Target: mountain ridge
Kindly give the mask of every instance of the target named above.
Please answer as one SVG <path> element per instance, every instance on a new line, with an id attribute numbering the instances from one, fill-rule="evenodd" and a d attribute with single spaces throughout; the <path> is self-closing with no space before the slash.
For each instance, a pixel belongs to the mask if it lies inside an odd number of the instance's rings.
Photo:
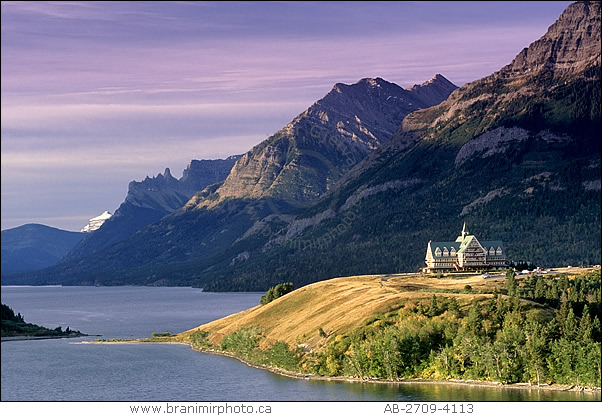
<path id="1" fill-rule="evenodd" d="M 68 231 L 40 224 L 27 224 L 2 231 L 2 252 L 1 256 L 2 270 L 2 276 L 38 270 L 56 264 L 78 243 L 88 235 L 85 233 Z"/>
<path id="2" fill-rule="evenodd" d="M 423 108 L 430 105 L 417 95 L 428 96 L 428 90 L 436 88 L 429 98 L 429 103 L 437 99 L 432 96 L 446 96 L 457 87 L 440 75 L 422 85 L 419 93 L 404 89 L 381 78 L 364 78 L 352 85 L 337 83 L 326 96 L 317 101 L 272 136 L 243 155 L 223 184 L 215 191 L 220 200 L 233 197 L 240 198 L 249 197 L 255 199 L 267 196 L 277 197 L 302 202 L 315 199 L 323 194 L 350 168 L 389 138 L 404 117 L 414 109 Z M 299 175 L 297 167 L 311 164 L 309 158 L 326 170 L 326 174 L 319 175 L 312 171 L 305 171 Z M 208 204 L 201 201 L 196 201 L 201 206 Z"/>
<path id="3" fill-rule="evenodd" d="M 282 280 L 305 284 L 330 276 L 382 272 L 405 272 L 415 270 L 423 264 L 423 252 L 429 239 L 451 237 L 450 227 L 459 229 L 466 219 L 480 237 L 504 240 L 512 260 L 532 260 L 544 267 L 597 262 L 600 255 L 600 73 L 600 4 L 573 4 L 541 39 L 532 43 L 536 51 L 522 51 L 516 56 L 530 56 L 538 62 L 565 62 L 563 50 L 572 56 L 583 56 L 582 61 L 575 61 L 571 71 L 564 65 L 557 72 L 554 65 L 544 64 L 527 73 L 517 71 L 512 78 L 507 66 L 491 75 L 458 88 L 441 104 L 409 114 L 393 137 L 352 169 L 312 208 L 278 226 L 274 219 L 263 225 L 271 227 L 268 238 L 256 238 L 256 249 L 244 245 L 230 253 L 233 258 L 244 253 L 246 260 L 227 267 L 226 260 L 200 278 L 208 289 L 228 290 L 272 284 Z M 573 38 L 574 48 L 553 40 L 553 36 L 578 33 L 587 31 L 590 44 Z M 279 279 L 269 275 L 265 268 L 278 270 Z M 595 52 L 593 56 L 581 54 L 579 47 Z M 562 50 L 541 47 L 542 43 L 556 45 Z M 549 59 L 536 53 L 542 50 L 550 55 Z"/>
<path id="4" fill-rule="evenodd" d="M 328 162 L 335 166 L 345 163 L 344 150 L 365 148 L 375 139 L 358 128 L 378 111 L 368 111 L 358 123 L 351 112 L 336 142 L 318 142 L 311 132 L 338 131 L 332 113 L 315 105 L 310 117 L 298 118 L 300 135 L 292 139 L 282 130 L 241 158 L 231 180 L 238 175 L 240 187 L 219 185 L 208 188 L 182 208 L 93 259 L 103 272 L 83 267 L 60 268 L 37 279 L 94 284 L 176 284 L 200 286 L 208 290 L 262 290 L 286 280 L 298 286 L 340 275 L 408 272 L 423 266 L 427 240 L 452 238 L 465 220 L 478 238 L 503 241 L 510 260 L 528 260 L 544 267 L 600 261 L 600 87 L 600 4 L 573 4 L 568 7 L 547 33 L 515 58 L 516 66 L 525 57 L 534 61 L 533 71 L 499 71 L 454 90 L 443 103 L 408 114 L 392 135 L 354 165 L 329 171 Z M 377 79 L 365 78 L 355 88 L 370 91 L 372 109 L 392 103 Z M 342 90 L 347 101 L 355 102 L 345 87 L 336 84 L 329 99 L 336 99 Z M 303 154 L 298 141 L 315 145 L 313 154 Z M 288 164 L 288 181 L 277 180 Z M 306 179 L 295 184 L 294 173 Z M 292 162 L 304 161 L 298 169 Z M 400 100 L 406 93 L 398 91 Z"/>
<path id="5" fill-rule="evenodd" d="M 234 164 L 241 156 L 235 155 L 225 159 L 205 160 L 191 160 L 184 170 L 180 179 L 173 178 L 169 168 L 165 169 L 164 173 L 153 177 L 147 177 L 140 182 L 136 181 L 131 181 L 128 186 L 128 192 L 125 199 L 111 218 L 105 221 L 101 227 L 66 255 L 64 261 L 80 260 L 111 245 L 125 240 L 136 232 L 180 208 L 197 192 L 201 191 L 206 187 L 224 180 Z"/>
<path id="6" fill-rule="evenodd" d="M 222 253 L 252 227 L 255 222 L 275 212 L 281 213 L 296 209 L 322 195 L 342 175 L 394 132 L 403 118 L 416 108 L 423 106 L 422 100 L 412 98 L 412 93 L 394 84 L 378 78 L 365 78 L 352 85 L 336 84 L 328 94 L 296 117 L 282 129 L 250 150 L 237 161 L 223 184 L 210 186 L 190 199 L 185 206 L 152 223 L 125 239 L 101 247 L 87 256 L 76 250 L 58 266 L 37 275 L 26 277 L 41 280 L 84 281 L 88 284 L 99 284 L 98 268 L 111 273 L 116 279 L 121 269 L 144 269 L 144 265 L 161 266 L 193 260 L 203 260 Z M 440 76 L 424 88 L 438 87 L 439 91 L 456 87 Z M 163 278 L 155 278 L 152 273 L 145 278 L 145 283 L 166 283 Z M 103 226 L 102 230 L 110 229 L 113 219 Z"/>

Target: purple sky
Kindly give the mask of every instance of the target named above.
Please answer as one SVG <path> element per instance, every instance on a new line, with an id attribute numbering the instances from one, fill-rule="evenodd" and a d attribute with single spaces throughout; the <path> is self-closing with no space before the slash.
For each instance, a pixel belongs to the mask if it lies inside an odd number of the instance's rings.
<path id="1" fill-rule="evenodd" d="M 458 85 L 486 76 L 508 63 L 521 49 L 542 36 L 570 2 L 353 2 L 346 3 L 284 2 L 255 3 L 165 2 L 1 2 L 1 228 L 6 229 L 29 223 L 40 223 L 68 230 L 78 230 L 105 209 L 114 212 L 126 196 L 128 182 L 161 173 L 167 166 L 178 179 L 190 159 L 219 158 L 245 152 L 276 131 L 330 90 L 335 82 L 353 83 L 364 77 L 381 77 L 407 88 L 440 73 Z"/>

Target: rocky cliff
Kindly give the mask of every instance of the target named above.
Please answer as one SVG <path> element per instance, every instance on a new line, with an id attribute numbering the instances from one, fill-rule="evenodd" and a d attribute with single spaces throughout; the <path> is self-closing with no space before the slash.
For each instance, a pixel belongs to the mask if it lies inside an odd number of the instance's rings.
<path id="1" fill-rule="evenodd" d="M 530 129 L 550 128 L 562 132 L 574 132 L 573 123 L 577 125 L 577 130 L 591 132 L 600 116 L 599 96 L 600 62 L 600 2 L 579 2 L 571 4 L 548 30 L 544 36 L 521 51 L 510 64 L 489 76 L 466 85 L 458 89 L 443 103 L 413 114 L 404 120 L 403 130 L 424 138 L 451 136 L 460 128 L 464 141 L 490 129 L 509 124 L 519 124 Z M 586 96 L 575 92 L 584 88 L 587 92 Z M 470 127 L 470 134 L 463 134 L 466 127 Z M 583 100 L 587 99 L 597 99 L 597 103 Z M 469 125 L 468 120 L 475 124 L 478 119 L 478 125 Z M 590 88 L 599 89 L 589 93 Z"/>
<path id="2" fill-rule="evenodd" d="M 192 160 L 185 169 L 181 178 L 177 179 L 172 176 L 169 168 L 165 169 L 164 173 L 151 178 L 147 177 L 141 182 L 134 181 L 130 182 L 126 198 L 110 219 L 105 221 L 103 226 L 79 244 L 66 256 L 65 261 L 79 260 L 108 246 L 126 239 L 142 228 L 159 220 L 166 215 L 182 207 L 196 192 L 200 192 L 207 186 L 223 181 L 227 176 L 235 162 L 241 157 L 237 155 L 225 159 L 207 160 Z"/>

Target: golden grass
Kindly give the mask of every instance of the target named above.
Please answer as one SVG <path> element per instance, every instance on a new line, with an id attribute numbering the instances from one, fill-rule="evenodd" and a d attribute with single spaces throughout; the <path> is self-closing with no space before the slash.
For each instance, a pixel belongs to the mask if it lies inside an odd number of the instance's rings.
<path id="1" fill-rule="evenodd" d="M 386 312 L 409 299 L 431 298 L 433 292 L 419 291 L 426 289 L 461 290 L 468 284 L 476 290 L 484 287 L 492 291 L 495 286 L 502 288 L 505 284 L 503 280 L 485 279 L 478 275 L 457 276 L 438 279 L 417 275 L 398 276 L 370 275 L 337 278 L 316 283 L 298 289 L 264 306 L 259 305 L 249 309 L 203 325 L 180 334 L 184 337 L 198 329 L 210 333 L 209 340 L 217 344 L 224 336 L 244 327 L 258 326 L 265 336 L 260 345 L 264 347 L 277 341 L 284 341 L 293 347 L 303 343 L 313 349 L 324 347 L 327 339 L 319 335 L 320 327 L 328 336 L 344 334 L 359 326 L 378 312 Z M 474 293 L 439 293 L 443 296 L 456 296 L 462 304 L 467 304 L 476 296 L 487 299 L 490 295 Z"/>

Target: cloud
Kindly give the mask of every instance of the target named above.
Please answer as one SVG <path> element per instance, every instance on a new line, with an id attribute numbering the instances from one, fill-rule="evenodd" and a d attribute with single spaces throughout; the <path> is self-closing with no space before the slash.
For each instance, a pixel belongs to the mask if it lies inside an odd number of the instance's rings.
<path id="1" fill-rule="evenodd" d="M 80 128 L 82 124 L 88 123 L 94 120 L 110 120 L 114 122 L 121 120 L 143 119 L 158 117 L 171 117 L 182 118 L 197 117 L 202 119 L 213 118 L 247 118 L 259 116 L 268 113 L 278 113 L 294 111 L 305 106 L 306 102 L 284 101 L 278 102 L 216 102 L 192 104 L 69 104 L 47 105 L 19 105 L 3 107 L 1 113 L 2 126 L 6 129 L 57 128 L 70 130 Z"/>
<path id="2" fill-rule="evenodd" d="M 152 146 L 141 146 L 125 141 L 121 143 L 113 143 L 109 146 L 101 142 L 96 145 L 74 146 L 70 148 L 53 148 L 29 149 L 25 151 L 11 150 L 3 150 L 1 162 L 3 178 L 23 173 L 44 170 L 48 172 L 75 169 L 95 171 L 99 168 L 114 169 L 129 169 L 133 167 L 145 174 L 155 171 L 160 172 L 166 167 L 175 164 L 183 164 L 193 159 L 206 158 L 223 158 L 231 155 L 244 153 L 265 138 L 257 135 L 245 136 L 221 136 L 193 141 L 188 138 L 166 137 L 161 141 L 155 140 Z"/>
<path id="3" fill-rule="evenodd" d="M 19 13 L 31 15 L 37 15 L 45 17 L 67 19 L 96 19 L 104 17 L 106 18 L 107 14 L 102 12 L 93 2 L 48 2 L 38 1 L 34 2 L 14 1 L 2 1 L 2 8 L 4 13 Z"/>

